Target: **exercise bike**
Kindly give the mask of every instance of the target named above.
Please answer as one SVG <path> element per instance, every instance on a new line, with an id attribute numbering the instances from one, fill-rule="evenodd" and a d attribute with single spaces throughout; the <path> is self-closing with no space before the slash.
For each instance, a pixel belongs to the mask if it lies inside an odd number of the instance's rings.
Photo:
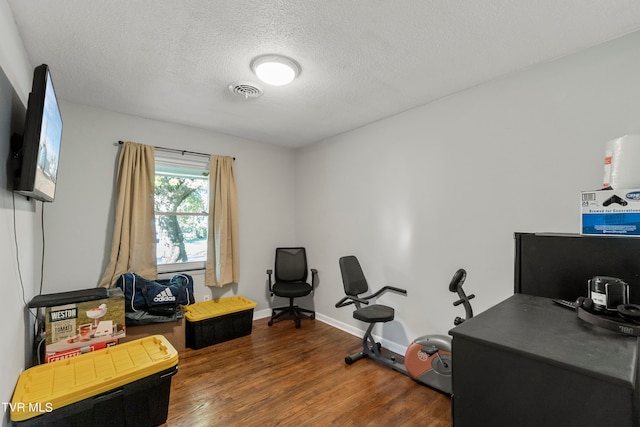
<path id="1" fill-rule="evenodd" d="M 414 340 L 409 346 L 406 351 L 404 360 L 408 375 L 418 382 L 439 390 L 448 394 L 452 394 L 452 382 L 451 337 L 442 335 L 425 335 Z M 449 286 L 450 291 L 457 294 L 459 299 L 453 303 L 454 307 L 463 304 L 465 311 L 465 318 L 457 317 L 453 320 L 455 326 L 474 316 L 469 300 L 473 299 L 475 295 L 466 295 L 462 286 L 466 278 L 466 273 L 465 269 L 458 269 L 454 275 Z"/>
<path id="2" fill-rule="evenodd" d="M 341 257 L 339 261 L 346 296 L 334 305 L 338 308 L 354 304 L 356 308 L 352 317 L 370 324 L 362 339 L 362 350 L 345 358 L 345 363 L 349 365 L 362 358 L 367 357 L 410 377 L 416 381 L 422 384 L 448 394 L 452 394 L 452 382 L 451 337 L 442 335 L 425 335 L 414 340 L 407 349 L 403 363 L 396 362 L 395 357 L 385 357 L 382 353 L 381 343 L 375 341 L 372 331 L 376 324 L 390 321 L 394 319 L 394 308 L 383 305 L 373 304 L 369 305 L 369 301 L 386 292 L 391 292 L 407 295 L 407 290 L 390 286 L 385 286 L 378 291 L 366 297 L 358 296 L 368 291 L 368 285 L 356 256 Z M 457 294 L 459 299 L 453 303 L 454 307 L 463 304 L 465 311 L 465 318 L 456 317 L 454 321 L 455 326 L 474 316 L 469 300 L 475 298 L 474 294 L 467 296 L 462 287 L 466 277 L 465 269 L 459 269 L 454 275 L 449 286 L 450 291 Z"/>

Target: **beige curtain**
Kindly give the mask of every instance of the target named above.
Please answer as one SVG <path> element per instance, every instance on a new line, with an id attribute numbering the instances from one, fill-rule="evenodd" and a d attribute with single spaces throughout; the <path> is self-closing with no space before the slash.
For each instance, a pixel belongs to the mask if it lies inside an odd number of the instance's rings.
<path id="1" fill-rule="evenodd" d="M 154 188 L 155 170 L 154 147 L 132 142 L 125 142 L 121 148 L 119 160 L 117 180 L 117 197 L 115 215 L 115 222 L 110 261 L 98 286 L 111 287 L 121 275 L 127 272 L 133 272 L 146 278 L 155 279 L 157 275 L 156 255 L 155 246 L 156 239 L 154 209 Z"/>
<path id="2" fill-rule="evenodd" d="M 239 281 L 239 253 L 237 195 L 234 173 L 234 162 L 232 157 L 224 156 L 211 156 L 210 167 L 210 191 L 209 214 L 209 226 L 205 280 L 205 285 L 219 287 Z"/>

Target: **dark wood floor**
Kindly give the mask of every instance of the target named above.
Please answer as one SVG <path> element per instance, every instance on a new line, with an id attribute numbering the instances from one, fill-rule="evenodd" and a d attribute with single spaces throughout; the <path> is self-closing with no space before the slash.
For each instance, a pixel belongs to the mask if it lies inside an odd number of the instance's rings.
<path id="1" fill-rule="evenodd" d="M 266 318 L 253 322 L 252 334 L 198 350 L 188 349 L 180 353 L 178 373 L 172 379 L 170 401 L 166 426 L 392 426 L 418 426 L 449 427 L 451 423 L 450 400 L 448 396 L 419 384 L 408 377 L 365 358 L 349 366 L 344 363 L 345 356 L 358 350 L 361 342 L 358 338 L 318 321 L 303 321 L 301 329 L 296 329 L 292 321 L 283 321 L 268 327 Z"/>

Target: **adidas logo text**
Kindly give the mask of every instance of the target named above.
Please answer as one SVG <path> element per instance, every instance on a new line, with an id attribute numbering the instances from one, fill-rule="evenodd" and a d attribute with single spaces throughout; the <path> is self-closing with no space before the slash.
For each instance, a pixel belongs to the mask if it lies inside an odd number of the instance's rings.
<path id="1" fill-rule="evenodd" d="M 155 302 L 163 302 L 176 301 L 176 297 L 168 290 L 170 289 L 166 289 L 156 295 L 153 300 Z"/>

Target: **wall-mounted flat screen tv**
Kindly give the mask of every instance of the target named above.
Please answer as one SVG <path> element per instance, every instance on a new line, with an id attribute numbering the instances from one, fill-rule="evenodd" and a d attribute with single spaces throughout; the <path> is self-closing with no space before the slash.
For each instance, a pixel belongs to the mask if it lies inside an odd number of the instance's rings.
<path id="1" fill-rule="evenodd" d="M 49 68 L 45 63 L 35 68 L 32 89 L 29 95 L 23 135 L 14 148 L 15 171 L 14 178 L 14 191 L 25 196 L 46 202 L 54 202 L 56 186 L 63 124 Z"/>

